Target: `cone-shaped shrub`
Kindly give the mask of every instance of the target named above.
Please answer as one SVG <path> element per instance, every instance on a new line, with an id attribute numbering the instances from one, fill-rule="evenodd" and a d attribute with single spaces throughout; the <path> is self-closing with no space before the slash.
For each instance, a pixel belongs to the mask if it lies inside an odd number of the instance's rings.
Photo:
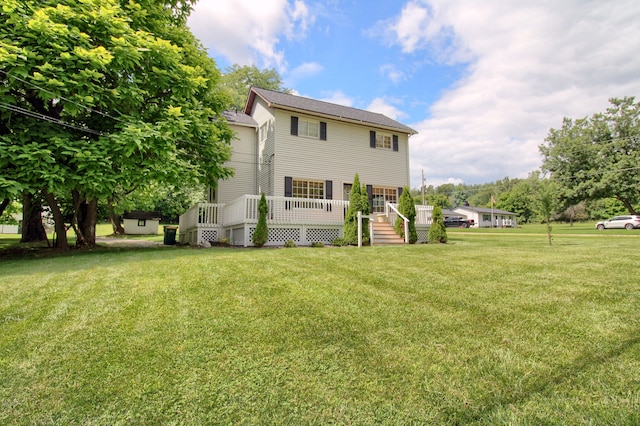
<path id="1" fill-rule="evenodd" d="M 358 174 L 355 174 L 350 196 L 350 203 L 345 217 L 345 221 L 343 229 L 343 238 L 348 244 L 357 245 L 358 240 L 357 229 L 358 231 L 357 212 L 361 211 L 363 215 L 369 215 L 370 212 L 368 196 L 366 190 L 366 185 L 361 187 Z M 362 221 L 363 237 L 363 243 L 367 244 L 370 239 L 368 227 L 368 219 Z"/>
<path id="2" fill-rule="evenodd" d="M 252 239 L 254 245 L 258 247 L 262 247 L 266 243 L 268 239 L 268 232 L 267 221 L 268 207 L 265 195 L 262 193 L 260 201 L 258 206 L 259 216 L 257 226 L 254 232 Z"/>
<path id="3" fill-rule="evenodd" d="M 418 238 L 415 222 L 416 212 L 414 201 L 412 196 L 411 196 L 409 187 L 405 186 L 399 200 L 398 207 L 399 212 L 409 220 L 409 243 L 414 244 Z M 400 216 L 395 220 L 394 228 L 397 233 L 404 238 L 404 221 Z"/>
<path id="4" fill-rule="evenodd" d="M 441 207 L 435 206 L 432 213 L 432 223 L 428 233 L 428 243 L 447 243 L 447 237 L 446 228 L 444 224 L 444 220 L 442 212 Z"/>

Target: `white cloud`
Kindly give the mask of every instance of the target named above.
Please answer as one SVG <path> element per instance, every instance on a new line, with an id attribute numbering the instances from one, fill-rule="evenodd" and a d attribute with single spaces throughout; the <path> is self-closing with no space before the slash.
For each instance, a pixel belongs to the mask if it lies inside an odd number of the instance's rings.
<path id="1" fill-rule="evenodd" d="M 469 182 L 485 182 L 506 176 L 523 177 L 541 165 L 537 147 L 542 143 L 551 127 L 559 127 L 564 116 L 578 118 L 602 111 L 607 107 L 609 98 L 640 94 L 640 28 L 637 24 L 640 14 L 640 2 L 633 0 L 610 2 L 579 0 L 526 2 L 512 1 L 477 2 L 473 0 L 411 0 L 394 21 L 395 41 L 407 53 L 428 55 L 445 64 L 473 57 L 463 77 L 430 107 L 428 119 L 410 125 L 421 133 L 411 138 L 412 186 L 419 186 L 421 169 L 434 182 L 445 182 L 451 179 Z M 442 45 L 442 39 L 454 44 Z"/>
<path id="2" fill-rule="evenodd" d="M 286 86 L 294 86 L 297 81 L 316 76 L 323 71 L 323 66 L 315 62 L 305 62 L 292 70 L 288 74 L 286 78 Z"/>
<path id="3" fill-rule="evenodd" d="M 392 64 L 385 64 L 380 67 L 381 73 L 395 84 L 397 84 L 402 81 L 406 79 L 406 75 L 404 71 L 400 70 L 396 65 Z"/>
<path id="4" fill-rule="evenodd" d="M 314 20 L 303 0 L 294 0 L 292 4 L 286 0 L 227 0 L 223 1 L 207 0 L 200 0 L 195 6 L 188 23 L 192 31 L 213 56 L 222 55 L 231 63 L 246 65 L 254 64 L 262 68 L 275 67 L 281 74 L 287 70 L 287 64 L 284 51 L 277 49 L 281 38 L 304 38 Z"/>
<path id="5" fill-rule="evenodd" d="M 345 106 L 352 107 L 354 103 L 354 100 L 343 92 L 339 90 L 335 90 L 337 91 L 325 92 L 320 100 L 328 102 Z"/>
<path id="6" fill-rule="evenodd" d="M 370 111 L 375 112 L 386 115 L 386 116 L 395 120 L 401 120 L 407 116 L 404 112 L 393 104 L 400 104 L 401 102 L 395 99 L 383 98 L 379 97 L 372 100 L 372 101 L 365 109 Z"/>

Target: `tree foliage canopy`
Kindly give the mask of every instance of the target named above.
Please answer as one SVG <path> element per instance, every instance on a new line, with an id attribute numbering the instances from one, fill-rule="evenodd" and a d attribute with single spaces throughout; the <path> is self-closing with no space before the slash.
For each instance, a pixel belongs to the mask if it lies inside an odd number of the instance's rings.
<path id="1" fill-rule="evenodd" d="M 282 92 L 290 94 L 290 90 L 285 88 L 280 75 L 275 69 L 265 69 L 261 70 L 254 66 L 242 66 L 235 64 L 226 69 L 222 77 L 221 86 L 230 99 L 230 107 L 243 110 L 247 100 L 247 96 L 250 88 L 254 87 Z"/>
<path id="2" fill-rule="evenodd" d="M 631 214 L 637 214 L 640 196 L 640 103 L 636 103 L 634 97 L 626 97 L 622 99 L 610 99 L 611 106 L 603 113 L 596 113 L 591 117 L 574 120 L 566 117 L 560 129 L 551 129 L 540 150 L 544 157 L 542 169 L 550 174 L 553 181 L 557 182 L 561 198 L 565 205 L 572 205 L 584 200 L 594 200 L 611 197 L 618 199 Z"/>
<path id="3" fill-rule="evenodd" d="M 75 221 L 80 204 L 110 196 L 119 185 L 135 185 L 153 180 L 160 182 L 196 182 L 210 184 L 232 173 L 222 165 L 229 157 L 231 132 L 224 122 L 212 119 L 221 113 L 227 99 L 217 87 L 220 74 L 212 60 L 186 27 L 186 19 L 193 1 L 113 0 L 5 0 L 0 14 L 0 123 L 0 195 L 42 190 L 50 204 L 58 204 L 57 200 L 73 194 Z M 50 205 L 55 214 L 59 206 Z"/>

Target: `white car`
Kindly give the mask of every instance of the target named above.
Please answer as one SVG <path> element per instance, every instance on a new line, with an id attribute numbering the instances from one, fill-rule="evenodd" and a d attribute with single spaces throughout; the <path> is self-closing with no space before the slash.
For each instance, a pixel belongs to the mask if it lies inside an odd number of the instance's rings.
<path id="1" fill-rule="evenodd" d="M 603 222 L 598 222 L 595 227 L 600 230 L 607 229 L 620 229 L 624 228 L 628 230 L 631 230 L 636 228 L 640 228 L 640 215 L 627 215 L 623 216 L 617 216 Z"/>

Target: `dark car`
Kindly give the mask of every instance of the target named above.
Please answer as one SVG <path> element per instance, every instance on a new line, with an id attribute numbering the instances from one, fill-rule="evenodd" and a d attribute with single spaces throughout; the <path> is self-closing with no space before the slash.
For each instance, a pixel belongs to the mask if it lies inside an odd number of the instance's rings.
<path id="1" fill-rule="evenodd" d="M 474 225 L 474 220 L 465 219 L 459 216 L 455 216 L 453 217 L 449 217 L 444 220 L 444 223 L 445 227 L 452 227 L 469 228 L 469 227 Z"/>

